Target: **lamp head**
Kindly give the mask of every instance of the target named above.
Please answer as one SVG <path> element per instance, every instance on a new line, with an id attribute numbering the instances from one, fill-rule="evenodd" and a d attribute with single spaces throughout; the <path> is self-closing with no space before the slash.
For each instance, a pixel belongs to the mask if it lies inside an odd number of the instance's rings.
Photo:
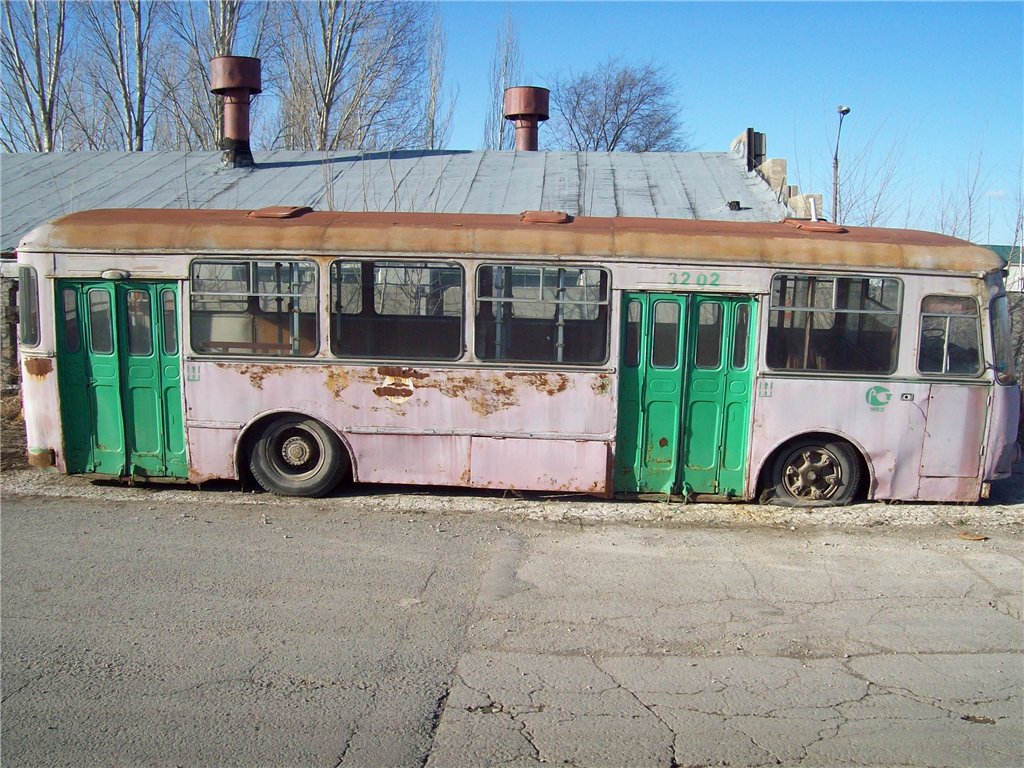
<path id="1" fill-rule="evenodd" d="M 837 112 L 842 116 L 849 114 L 851 110 L 851 108 L 845 105 L 839 105 L 837 108 Z"/>

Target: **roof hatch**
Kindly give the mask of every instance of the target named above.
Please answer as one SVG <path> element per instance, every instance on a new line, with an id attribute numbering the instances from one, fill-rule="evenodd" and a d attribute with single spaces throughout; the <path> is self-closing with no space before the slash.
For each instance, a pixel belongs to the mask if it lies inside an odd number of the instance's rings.
<path id="1" fill-rule="evenodd" d="M 551 223 L 555 224 L 570 223 L 574 218 L 564 211 L 527 210 L 522 212 L 520 216 L 521 223 Z"/>

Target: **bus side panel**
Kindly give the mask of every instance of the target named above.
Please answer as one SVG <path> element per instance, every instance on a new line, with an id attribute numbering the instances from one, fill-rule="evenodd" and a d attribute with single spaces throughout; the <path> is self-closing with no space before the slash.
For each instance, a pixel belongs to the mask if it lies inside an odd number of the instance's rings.
<path id="1" fill-rule="evenodd" d="M 930 478 L 978 478 L 981 466 L 981 448 L 986 426 L 986 407 L 990 389 L 986 387 L 951 383 L 935 383 L 931 387 L 928 403 L 928 429 L 921 460 L 921 475 Z"/>
<path id="2" fill-rule="evenodd" d="M 1010 476 L 1013 464 L 1020 459 L 1020 449 L 1017 440 L 1021 414 L 1021 396 L 1020 387 L 1016 385 L 997 385 L 993 388 L 989 432 L 987 438 L 988 452 L 985 458 L 984 480 L 1002 479 Z"/>
<path id="3" fill-rule="evenodd" d="M 358 463 L 357 479 L 362 482 L 447 485 L 483 488 L 508 488 L 605 494 L 607 490 L 607 462 L 611 447 L 606 443 L 543 439 L 492 438 L 477 436 L 348 434 L 348 439 Z"/>
<path id="4" fill-rule="evenodd" d="M 445 435 L 392 435 L 359 433 L 345 435 L 357 460 L 355 475 L 360 482 L 452 485 L 470 485 L 469 464 L 471 438 L 467 436 Z"/>
<path id="5" fill-rule="evenodd" d="M 202 426 L 192 425 L 187 431 L 189 465 L 188 478 L 189 482 L 198 484 L 213 479 L 238 479 L 235 461 L 235 450 L 241 430 L 236 426 Z"/>
<path id="6" fill-rule="evenodd" d="M 60 410 L 55 362 L 52 356 L 33 355 L 23 352 L 21 362 L 21 390 L 29 464 L 43 468 L 54 467 L 63 473 L 67 471 L 61 439 Z"/>
<path id="7" fill-rule="evenodd" d="M 615 395 L 609 374 L 594 371 L 568 372 L 417 368 L 380 365 L 355 366 L 318 360 L 306 363 L 222 362 L 191 360 L 186 365 L 185 400 L 193 478 L 232 477 L 236 435 L 264 415 L 288 410 L 315 418 L 342 434 L 351 448 L 355 478 L 360 481 L 459 485 L 480 487 L 606 491 L 608 450 L 615 436 Z"/>
<path id="8" fill-rule="evenodd" d="M 571 491 L 599 495 L 608 495 L 608 474 L 610 443 L 555 440 L 494 439 L 475 437 L 472 444 L 472 486 L 488 488 L 514 488 L 528 490 Z"/>
<path id="9" fill-rule="evenodd" d="M 980 481 L 977 477 L 962 477 L 951 476 L 947 477 L 922 477 L 918 499 L 937 502 L 977 501 L 979 497 Z"/>
<path id="10" fill-rule="evenodd" d="M 752 496 L 760 469 L 771 470 L 771 456 L 779 446 L 796 437 L 813 433 L 832 435 L 847 440 L 864 455 L 871 478 L 868 496 L 877 499 L 919 499 L 921 457 L 925 438 L 926 413 L 929 383 L 889 382 L 878 380 L 829 380 L 781 377 L 763 377 L 758 381 L 751 440 L 751 475 L 748 493 Z"/>
<path id="11" fill-rule="evenodd" d="M 43 468 L 53 467 L 62 472 L 67 471 L 62 441 L 58 379 L 59 362 L 55 354 L 55 304 L 53 286 L 53 258 L 52 254 L 18 253 L 18 264 L 33 267 L 37 272 L 39 343 L 34 349 L 20 346 L 21 396 L 25 425 L 28 460 L 31 465 Z M 19 328 L 19 346 L 23 329 Z"/>

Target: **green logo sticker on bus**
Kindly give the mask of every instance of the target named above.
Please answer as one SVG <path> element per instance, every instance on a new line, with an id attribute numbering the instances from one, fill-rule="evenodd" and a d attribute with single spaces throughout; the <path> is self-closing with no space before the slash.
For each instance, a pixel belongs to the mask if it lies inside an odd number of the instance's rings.
<path id="1" fill-rule="evenodd" d="M 872 411 L 881 412 L 890 401 L 892 397 L 891 391 L 887 388 L 881 385 L 877 385 L 870 388 L 866 391 L 865 398 Z"/>

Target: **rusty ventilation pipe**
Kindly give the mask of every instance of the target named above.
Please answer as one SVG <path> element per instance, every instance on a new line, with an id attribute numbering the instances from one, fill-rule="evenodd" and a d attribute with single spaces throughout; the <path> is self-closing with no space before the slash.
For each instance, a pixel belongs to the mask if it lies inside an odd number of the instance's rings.
<path id="1" fill-rule="evenodd" d="M 235 56 L 222 56 L 211 59 L 210 92 L 224 97 L 224 117 L 221 161 L 223 165 L 233 167 L 252 167 L 254 162 L 250 146 L 250 129 L 249 112 L 251 95 L 261 93 L 261 62 L 259 58 Z"/>
<path id="2" fill-rule="evenodd" d="M 513 122 L 515 127 L 514 146 L 517 151 L 537 151 L 539 122 L 549 120 L 549 89 L 532 86 L 518 86 L 508 88 L 504 91 L 504 118 Z"/>

